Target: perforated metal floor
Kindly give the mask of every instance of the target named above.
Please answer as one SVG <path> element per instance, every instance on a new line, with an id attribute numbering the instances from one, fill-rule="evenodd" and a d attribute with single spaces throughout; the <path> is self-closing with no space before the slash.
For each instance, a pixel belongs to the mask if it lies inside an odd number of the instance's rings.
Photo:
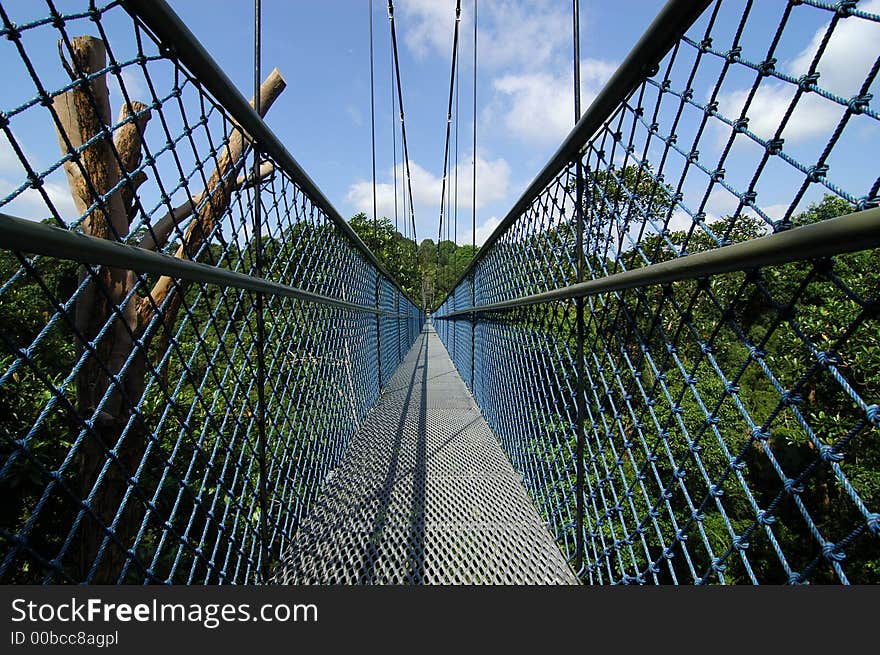
<path id="1" fill-rule="evenodd" d="M 467 389 L 432 326 L 427 325 L 355 437 L 343 461 L 323 487 L 310 515 L 304 520 L 277 573 L 276 581 L 282 584 L 574 584 L 577 581 Z"/>

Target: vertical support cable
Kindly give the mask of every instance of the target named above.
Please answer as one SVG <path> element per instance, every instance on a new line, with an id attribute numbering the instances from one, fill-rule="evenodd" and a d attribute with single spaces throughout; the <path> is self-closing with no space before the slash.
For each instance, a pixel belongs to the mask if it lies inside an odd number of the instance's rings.
<path id="1" fill-rule="evenodd" d="M 584 486 L 585 482 L 584 459 L 584 424 L 585 420 L 584 353 L 584 298 L 576 298 L 576 330 L 577 334 L 576 361 L 576 411 L 577 415 L 576 450 L 576 465 L 575 570 L 580 575 L 584 560 Z M 585 265 L 583 237 L 584 229 L 584 178 L 581 154 L 578 152 L 576 166 L 576 258 L 576 282 L 583 282 Z M 574 118 L 575 125 L 581 114 L 580 75 L 579 0 L 573 0 Z"/>
<path id="2" fill-rule="evenodd" d="M 459 107 L 460 71 L 460 57 L 456 62 L 455 112 L 455 160 L 454 164 L 455 168 L 454 214 L 453 242 L 456 246 L 456 252 L 458 247 L 457 234 L 458 192 L 458 172 L 459 163 L 458 148 L 460 113 Z M 452 327 L 453 338 L 452 339 L 452 355 L 453 361 L 457 362 L 457 349 L 455 336 L 456 332 L 456 322 L 453 322 Z M 455 309 L 455 289 L 452 287 L 451 292 L 452 296 L 453 310 Z M 453 260 L 453 271 L 454 269 L 455 261 L 455 257 Z"/>
<path id="3" fill-rule="evenodd" d="M 412 179 L 409 161 L 401 80 L 394 14 L 393 0 L 388 0 L 388 11 L 392 45 L 392 50 L 400 116 L 403 158 L 406 176 L 406 191 L 404 195 L 404 216 L 406 215 L 407 191 L 409 198 L 409 211 L 413 243 L 413 269 L 418 271 L 418 243 L 414 212 L 414 206 L 412 200 Z"/>
<path id="4" fill-rule="evenodd" d="M 372 195 L 373 209 L 374 243 L 373 248 L 378 259 L 380 247 L 378 229 L 376 182 L 376 151 L 375 128 L 375 101 L 374 68 L 373 19 L 373 0 L 369 1 L 369 26 L 370 78 L 371 129 L 372 173 Z M 378 380 L 378 389 L 382 389 L 381 333 L 380 315 L 378 312 L 375 317 L 376 325 L 377 360 Z M 375 308 L 380 309 L 380 273 L 377 269 L 375 273 Z"/>
<path id="5" fill-rule="evenodd" d="M 393 174 L 394 205 L 395 244 L 396 242 L 396 235 L 399 230 L 398 213 L 398 190 L 397 181 L 398 177 L 397 166 L 396 133 L 397 129 L 396 120 L 396 103 L 394 81 L 394 61 L 392 56 L 391 61 L 391 80 L 390 84 L 392 104 L 391 109 L 392 126 Z M 395 256 L 397 256 L 396 247 L 395 249 Z M 406 230 L 404 222 L 404 232 Z"/>
<path id="6" fill-rule="evenodd" d="M 265 582 L 268 578 L 269 566 L 268 501 L 267 496 L 266 423 L 265 388 L 265 336 L 264 313 L 264 293 L 256 292 L 257 343 L 257 381 L 258 407 L 257 413 L 258 431 L 259 486 L 261 557 L 260 575 Z M 261 214 L 260 153 L 259 145 L 254 141 L 253 147 L 254 206 L 253 211 L 253 227 L 256 277 L 263 278 L 263 254 Z M 260 87 L 261 83 L 261 0 L 255 0 L 254 8 L 254 108 L 257 114 L 261 113 Z"/>
<path id="7" fill-rule="evenodd" d="M 440 211 L 438 225 L 437 262 L 438 271 L 441 265 L 441 245 L 444 234 L 444 209 L 447 215 L 446 226 L 447 241 L 450 232 L 449 221 L 451 190 L 451 177 L 449 169 L 451 141 L 451 130 L 454 94 L 456 79 L 459 33 L 461 10 L 461 0 L 457 0 L 455 8 L 455 16 L 449 90 L 443 167 L 442 174 Z"/>
<path id="8" fill-rule="evenodd" d="M 453 241 L 457 246 L 457 221 L 458 199 L 458 180 L 459 150 L 458 146 L 459 134 L 459 118 L 460 114 L 459 107 L 459 93 L 460 83 L 459 79 L 460 63 L 460 57 L 456 61 L 455 113 L 455 144 L 454 149 L 455 153 L 454 162 L 455 177 L 454 184 L 454 214 Z"/>
<path id="9" fill-rule="evenodd" d="M 477 156 L 477 22 L 478 0 L 474 0 L 473 51 L 473 170 L 472 193 L 472 257 L 476 252 L 476 208 Z M 476 315 L 472 313 L 471 318 L 472 327 L 471 368 L 471 390 L 476 396 L 475 381 L 475 341 Z M 472 294 L 471 307 L 476 306 L 475 291 L 475 268 L 471 274 L 471 288 Z"/>
<path id="10" fill-rule="evenodd" d="M 396 103 L 394 81 L 394 63 L 393 55 L 390 59 L 390 85 L 392 105 L 391 106 L 393 167 L 394 217 L 394 232 L 392 236 L 392 255 L 396 260 L 400 255 L 398 248 L 399 221 L 398 216 L 398 191 L 397 180 L 398 176 L 397 167 L 396 132 L 397 128 L 395 115 L 396 109 Z M 395 325 L 397 352 L 396 365 L 399 366 L 402 360 L 401 354 L 402 320 L 400 316 L 400 291 L 396 291 L 395 296 Z M 398 282 L 405 283 L 398 272 Z M 375 181 L 374 183 L 374 195 L 375 193 Z M 372 12 L 371 14 L 371 25 L 372 23 Z"/>

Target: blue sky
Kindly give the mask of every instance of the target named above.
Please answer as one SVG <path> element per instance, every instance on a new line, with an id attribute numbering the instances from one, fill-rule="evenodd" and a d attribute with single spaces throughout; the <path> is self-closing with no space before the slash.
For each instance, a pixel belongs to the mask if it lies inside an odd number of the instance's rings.
<path id="1" fill-rule="evenodd" d="M 266 117 L 269 125 L 344 216 L 371 209 L 369 16 L 367 0 L 263 0 L 263 71 L 278 67 L 289 85 Z M 571 3 L 566 0 L 482 0 L 479 13 L 477 242 L 483 240 L 553 153 L 573 122 L 571 70 Z M 437 234 L 454 8 L 454 0 L 399 0 L 395 4 L 419 239 Z M 585 108 L 663 6 L 662 0 L 581 1 L 582 87 Z M 248 98 L 252 89 L 252 2 L 248 0 L 170 0 L 171 5 Z M 385 1 L 373 1 L 376 82 L 377 190 L 380 214 L 393 215 L 390 38 Z M 879 26 L 851 17 L 832 41 L 820 85 L 844 96 L 852 96 L 873 60 Z M 463 0 L 459 140 L 459 243 L 471 240 L 472 1 Z M 857 116 L 837 150 L 829 178 L 856 194 L 866 191 L 876 174 L 872 156 L 880 134 L 876 121 Z M 842 110 L 819 98 L 810 100 L 786 132 L 786 152 L 803 162 L 815 161 Z M 795 74 L 807 64 L 829 14 L 811 7 L 798 7 L 778 51 L 781 70 Z M 786 3 L 763 0 L 755 6 L 744 41 L 744 57 L 759 62 Z M 760 135 L 773 129 L 785 107 L 788 90 L 782 83 L 764 82 L 750 113 L 752 129 Z M 17 118 L 13 125 L 33 159 L 46 165 L 58 157 L 58 147 L 53 132 L 30 122 L 38 107 Z M 7 111 L 33 95 L 33 87 L 10 43 L 0 44 L 6 88 L 0 108 Z M 758 200 L 770 215 L 782 211 L 796 181 L 789 170 L 769 172 Z M 63 83 L 50 27 L 46 29 L 47 44 L 37 45 L 41 34 L 28 35 L 29 52 L 41 75 Z M 735 115 L 753 78 L 733 75 L 720 94 L 724 114 Z M 0 199 L 21 181 L 21 171 L 5 142 L 0 144 Z M 729 178 L 742 189 L 755 163 L 747 142 L 727 163 Z M 15 22 L 47 14 L 42 2 L 3 2 Z M 735 197 L 721 189 L 705 208 L 712 217 L 735 208 Z M 60 170 L 48 190 L 64 214 L 72 210 Z M 3 209 L 12 213 L 41 215 L 29 191 Z M 733 31 L 741 2 L 726 2 L 732 11 L 715 44 L 723 49 L 723 35 Z M 722 147 L 724 132 L 704 136 L 700 146 L 710 157 Z M 696 97 L 704 101 L 713 81 L 711 66 L 695 83 Z M 86 3 L 66 0 L 57 3 L 62 11 L 73 11 Z M 858 7 L 880 11 L 880 0 L 861 0 Z M 144 87 L 133 79 L 127 87 L 135 99 Z M 819 188 L 809 193 L 804 202 L 822 197 Z M 130 41 L 131 27 L 121 27 Z"/>
<path id="2" fill-rule="evenodd" d="M 290 85 L 266 118 L 269 124 L 344 216 L 372 211 L 370 121 L 369 12 L 366 0 L 330 0 L 323 2 L 264 0 L 263 69 L 277 65 Z M 487 236 L 496 219 L 502 217 L 555 150 L 573 122 L 570 2 L 485 0 L 479 5 L 478 64 L 478 177 L 477 220 L 479 240 Z M 397 0 L 395 14 L 419 238 L 437 236 L 455 1 L 435 0 Z M 610 75 L 664 3 L 659 0 L 638 0 L 628 3 L 582 2 L 582 57 L 592 62 L 584 69 L 584 80 L 592 92 Z M 173 6 L 241 89 L 251 89 L 250 32 L 239 27 L 248 24 L 253 12 L 249 2 L 223 2 L 224 11 L 205 16 L 202 3 L 178 0 Z M 376 107 L 377 172 L 380 214 L 393 215 L 391 44 L 386 1 L 373 1 Z M 459 242 L 470 242 L 471 206 L 473 3 L 466 0 L 462 3 L 459 106 Z M 544 90 L 550 93 L 536 113 L 534 105 Z"/>

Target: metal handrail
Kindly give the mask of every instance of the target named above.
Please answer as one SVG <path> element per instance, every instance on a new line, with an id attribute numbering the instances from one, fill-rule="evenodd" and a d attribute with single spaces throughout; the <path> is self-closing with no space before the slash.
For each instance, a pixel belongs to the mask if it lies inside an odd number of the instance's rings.
<path id="1" fill-rule="evenodd" d="M 223 106 L 246 133 L 259 144 L 262 152 L 272 157 L 312 200 L 339 228 L 368 261 L 417 307 L 416 302 L 405 292 L 398 282 L 386 269 L 285 147 L 241 93 L 209 53 L 164 0 L 124 0 L 122 4 L 134 18 L 138 19 L 167 48 L 169 56 L 177 60 L 193 73 L 203 87 Z"/>
<path id="2" fill-rule="evenodd" d="M 487 251 L 506 231 L 564 166 L 568 164 L 649 72 L 657 66 L 669 50 L 701 15 L 712 0 L 668 0 L 641 38 L 568 135 L 555 153 L 522 194 L 481 247 L 465 270 L 451 288 L 455 288 L 468 277 Z"/>
<path id="3" fill-rule="evenodd" d="M 347 302 L 271 281 L 203 263 L 183 259 L 115 241 L 96 237 L 0 213 L 0 249 L 42 255 L 76 261 L 83 264 L 107 266 L 152 274 L 173 276 L 179 279 L 225 287 L 231 287 L 328 305 L 343 309 L 383 315 L 406 316 L 375 307 Z"/>
<path id="4" fill-rule="evenodd" d="M 880 246 L 880 208 L 872 208 L 743 242 L 681 257 L 528 296 L 506 301 L 464 308 L 436 318 L 453 318 L 572 298 L 581 298 L 598 294 L 710 276 L 716 274 L 782 264 L 800 260 L 822 257 L 864 250 Z"/>

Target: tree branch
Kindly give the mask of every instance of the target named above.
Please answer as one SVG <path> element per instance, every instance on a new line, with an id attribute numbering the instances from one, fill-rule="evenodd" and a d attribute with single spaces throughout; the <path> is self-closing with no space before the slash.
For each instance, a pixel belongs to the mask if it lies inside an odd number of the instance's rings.
<path id="1" fill-rule="evenodd" d="M 138 246 L 145 249 L 154 251 L 159 250 L 166 245 L 174 227 L 184 221 L 195 212 L 205 199 L 205 195 L 203 191 L 195 197 L 187 200 L 171 211 L 167 213 L 146 232 L 139 241 Z M 248 189 L 256 184 L 252 174 L 247 176 L 241 175 L 237 178 L 234 190 Z M 259 178 L 260 182 L 271 177 L 275 172 L 274 162 L 262 162 L 260 167 Z"/>
<path id="2" fill-rule="evenodd" d="M 182 241 L 175 254 L 177 258 L 188 259 L 197 255 L 211 234 L 216 223 L 225 214 L 237 182 L 237 173 L 245 163 L 243 155 L 246 138 L 241 127 L 235 127 L 226 145 L 218 158 L 218 164 L 201 196 L 201 209 L 187 228 Z M 162 275 L 153 287 L 149 298 L 141 299 L 138 313 L 142 318 L 151 319 L 154 307 L 162 307 L 175 285 L 174 278 Z M 274 68 L 260 87 L 260 114 L 265 115 L 287 84 L 278 70 Z M 188 282 L 181 282 L 179 291 L 170 298 L 163 312 L 162 318 L 169 335 L 182 301 L 181 297 L 187 287 Z M 186 203 L 192 208 L 195 203 Z"/>
<path id="3" fill-rule="evenodd" d="M 143 136 L 147 124 L 151 117 L 151 113 L 144 103 L 137 101 L 133 101 L 129 104 L 125 104 L 121 107 L 118 122 L 122 126 L 114 133 L 114 145 L 125 173 L 131 174 L 139 167 L 142 159 L 142 148 Z M 122 200 L 127 214 L 129 226 L 134 215 L 133 204 L 137 188 L 147 179 L 146 175 L 142 170 L 131 177 L 131 181 L 121 189 Z M 121 124 L 132 115 L 135 119 Z"/>

